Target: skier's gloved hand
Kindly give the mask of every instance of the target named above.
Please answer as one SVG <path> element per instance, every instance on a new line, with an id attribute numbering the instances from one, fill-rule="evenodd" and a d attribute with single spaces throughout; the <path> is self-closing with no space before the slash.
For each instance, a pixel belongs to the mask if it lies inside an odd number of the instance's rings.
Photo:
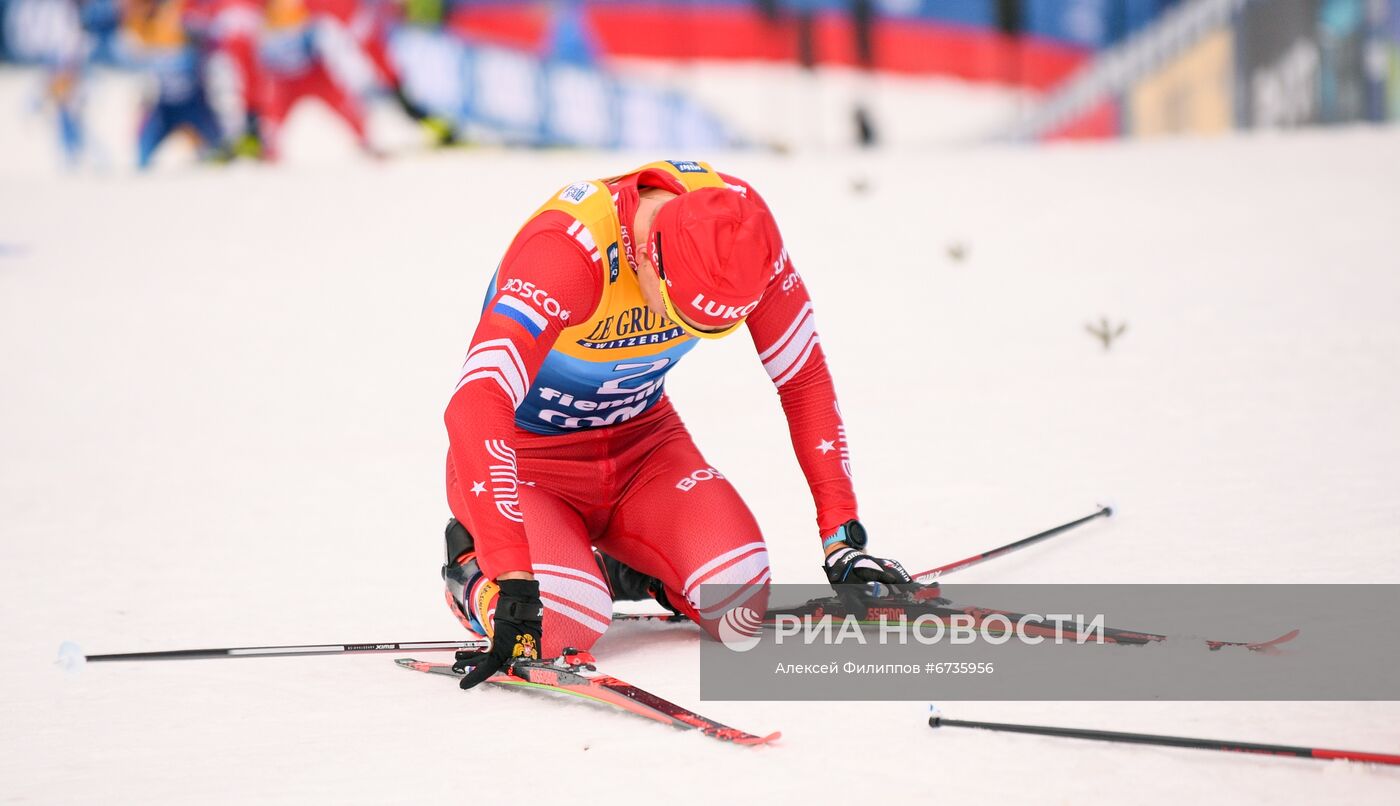
<path id="1" fill-rule="evenodd" d="M 461 689 L 471 689 L 518 659 L 538 659 L 540 655 L 543 608 L 540 596 L 539 581 L 531 579 L 507 579 L 496 581 L 500 591 L 493 617 L 492 645 L 488 651 L 480 653 L 476 660 L 466 659 L 465 664 L 472 667 L 460 682 Z"/>
<path id="2" fill-rule="evenodd" d="M 868 539 L 864 527 L 855 519 L 844 524 L 834 533 L 825 537 L 823 544 L 829 551 L 826 557 L 824 569 L 831 585 L 861 585 L 872 582 L 872 595 L 881 595 L 880 585 L 907 585 L 912 583 L 910 576 L 900 563 L 894 560 L 874 557 L 863 552 Z"/>

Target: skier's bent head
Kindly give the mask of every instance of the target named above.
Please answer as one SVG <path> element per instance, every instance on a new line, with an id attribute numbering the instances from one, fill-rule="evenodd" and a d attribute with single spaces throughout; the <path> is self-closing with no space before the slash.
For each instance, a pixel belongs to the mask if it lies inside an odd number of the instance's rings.
<path id="1" fill-rule="evenodd" d="M 651 224 L 648 248 L 650 262 L 660 280 L 660 294 L 666 316 L 687 332 L 700 338 L 719 338 L 733 332 L 756 307 L 772 277 L 780 270 L 780 238 L 771 215 L 748 196 L 728 188 L 702 188 L 678 196 L 663 203 Z"/>

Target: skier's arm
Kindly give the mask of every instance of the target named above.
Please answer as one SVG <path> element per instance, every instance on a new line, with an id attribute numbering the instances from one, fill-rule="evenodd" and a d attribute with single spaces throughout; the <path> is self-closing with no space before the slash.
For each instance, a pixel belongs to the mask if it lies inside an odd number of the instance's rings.
<path id="1" fill-rule="evenodd" d="M 801 278 L 784 248 L 760 304 L 746 320 L 760 359 L 778 391 L 789 428 L 795 453 L 806 477 L 816 505 L 819 531 L 825 556 L 824 571 L 832 584 L 909 583 L 911 578 L 898 562 L 865 554 L 866 534 L 858 519 L 846 434 L 833 384 L 816 329 L 812 301 Z M 767 206 L 752 188 L 731 177 L 724 177 L 727 183 Z"/>
<path id="2" fill-rule="evenodd" d="M 449 467 L 459 491 L 456 500 L 466 507 L 482 570 L 494 579 L 528 578 L 531 562 L 518 495 L 515 452 L 515 412 L 555 341 L 570 321 L 577 322 L 591 313 L 601 294 L 600 276 L 579 244 L 558 230 L 534 231 L 528 227 L 507 252 L 471 343 L 456 390 L 443 414 L 450 441 Z"/>
<path id="3" fill-rule="evenodd" d="M 844 428 L 831 379 L 817 333 L 811 301 L 799 276 L 790 265 L 783 265 L 747 323 L 761 360 L 777 388 L 788 423 L 794 449 L 812 491 L 825 558 L 824 571 L 832 584 L 908 584 L 911 578 L 898 562 L 865 554 L 866 533 L 859 521 L 850 474 L 850 459 Z"/>
<path id="4" fill-rule="evenodd" d="M 746 321 L 760 358 L 779 395 L 795 453 L 806 478 L 816 506 L 819 532 L 823 537 L 834 533 L 845 523 L 858 517 L 857 504 L 852 484 L 849 449 L 833 383 L 816 328 L 812 302 L 799 275 L 789 261 L 773 279 L 758 307 Z"/>
<path id="5" fill-rule="evenodd" d="M 834 387 L 816 329 L 812 301 L 784 247 L 760 303 L 745 320 L 759 357 L 777 390 L 788 425 L 793 447 L 814 499 L 820 536 L 834 534 L 843 524 L 858 517 L 856 499 L 852 484 L 848 445 Z M 742 193 L 772 213 L 757 191 L 741 179 L 721 173 L 720 178 L 732 189 Z"/>

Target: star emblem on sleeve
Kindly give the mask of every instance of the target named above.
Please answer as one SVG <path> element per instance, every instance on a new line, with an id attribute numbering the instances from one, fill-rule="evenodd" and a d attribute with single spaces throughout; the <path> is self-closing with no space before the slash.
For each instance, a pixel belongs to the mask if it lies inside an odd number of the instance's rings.
<path id="1" fill-rule="evenodd" d="M 825 455 L 835 450 L 834 443 L 830 440 L 823 439 L 815 448 L 820 451 Z"/>
<path id="2" fill-rule="evenodd" d="M 479 495 L 486 491 L 485 483 L 482 481 L 475 481 L 472 486 L 471 491 L 474 494 L 479 497 Z"/>

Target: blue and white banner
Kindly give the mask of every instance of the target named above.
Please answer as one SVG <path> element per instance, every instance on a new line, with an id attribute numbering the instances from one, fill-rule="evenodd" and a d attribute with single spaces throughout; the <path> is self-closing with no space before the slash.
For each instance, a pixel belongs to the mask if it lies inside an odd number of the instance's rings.
<path id="1" fill-rule="evenodd" d="M 406 93 L 434 113 L 463 125 L 471 139 L 521 145 L 693 150 L 739 145 L 737 137 L 718 117 L 678 91 L 621 79 L 598 69 L 569 62 L 543 59 L 522 50 L 465 42 L 436 31 L 404 27 L 391 37 L 391 51 L 403 74 Z"/>
<path id="2" fill-rule="evenodd" d="M 83 51 L 83 33 L 77 6 L 67 0 L 0 0 L 0 55 L 16 62 L 58 64 L 79 61 Z"/>

